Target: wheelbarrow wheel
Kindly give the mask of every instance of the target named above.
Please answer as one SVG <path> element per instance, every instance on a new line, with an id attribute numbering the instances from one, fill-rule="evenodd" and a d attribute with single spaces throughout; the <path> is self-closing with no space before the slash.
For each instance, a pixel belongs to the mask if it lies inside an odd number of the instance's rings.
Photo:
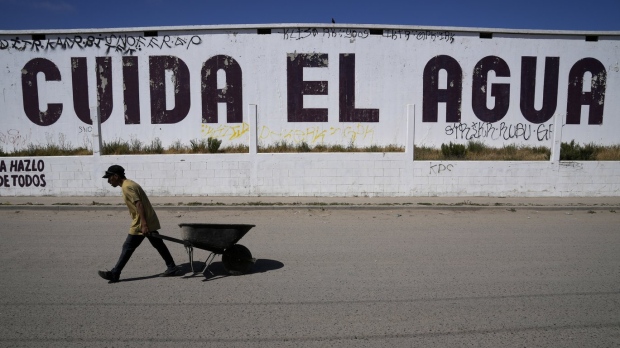
<path id="1" fill-rule="evenodd" d="M 222 262 L 225 269 L 229 274 L 234 275 L 242 275 L 247 273 L 250 269 L 254 263 L 254 259 L 253 259 L 249 249 L 244 246 L 239 244 L 236 244 L 226 249 L 222 255 Z"/>

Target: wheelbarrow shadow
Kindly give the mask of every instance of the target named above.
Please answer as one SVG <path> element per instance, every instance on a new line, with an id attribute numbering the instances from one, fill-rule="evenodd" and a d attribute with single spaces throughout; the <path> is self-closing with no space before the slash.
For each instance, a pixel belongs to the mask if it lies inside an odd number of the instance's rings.
<path id="1" fill-rule="evenodd" d="M 193 264 L 193 268 L 198 271 L 193 274 L 192 268 L 189 262 L 179 265 L 180 269 L 178 273 L 182 279 L 188 279 L 198 277 L 204 277 L 203 281 L 211 281 L 224 278 L 231 276 L 226 270 L 222 262 L 220 261 L 212 262 L 204 273 L 199 272 L 204 268 L 204 262 L 194 261 Z M 249 272 L 242 275 L 248 275 L 268 272 L 283 268 L 284 264 L 276 260 L 264 259 L 257 259 L 255 263 L 252 267 Z"/>
<path id="2" fill-rule="evenodd" d="M 156 274 L 148 276 L 136 277 L 130 278 L 126 278 L 124 279 L 122 278 L 118 281 L 123 282 L 128 282 L 145 280 L 158 278 L 161 277 L 161 273 L 157 273 L 159 274 Z"/>

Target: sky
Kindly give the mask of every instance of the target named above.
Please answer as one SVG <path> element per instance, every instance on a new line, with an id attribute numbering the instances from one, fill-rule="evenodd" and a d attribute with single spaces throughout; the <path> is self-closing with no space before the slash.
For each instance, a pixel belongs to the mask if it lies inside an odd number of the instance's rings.
<path id="1" fill-rule="evenodd" d="M 417 26 L 527 29 L 540 30 L 620 31 L 620 0 L 521 0 L 517 1 L 495 0 L 454 0 L 424 1 L 402 0 L 364 0 L 350 1 L 328 0 L 114 0 L 101 1 L 80 0 L 0 0 L 0 30 L 73 29 L 118 28 L 235 24 L 274 24 L 331 23 L 332 18 L 339 24 L 367 24 Z"/>

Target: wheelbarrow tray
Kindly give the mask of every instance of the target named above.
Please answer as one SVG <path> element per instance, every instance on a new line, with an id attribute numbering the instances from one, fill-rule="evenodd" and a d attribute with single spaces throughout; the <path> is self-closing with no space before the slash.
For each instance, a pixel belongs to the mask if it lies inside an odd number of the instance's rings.
<path id="1" fill-rule="evenodd" d="M 210 251 L 217 254 L 222 254 L 227 249 L 237 243 L 251 228 L 255 227 L 255 225 L 243 224 L 219 224 L 197 223 L 182 223 L 178 225 L 181 229 L 181 239 L 191 244 L 193 247 Z"/>

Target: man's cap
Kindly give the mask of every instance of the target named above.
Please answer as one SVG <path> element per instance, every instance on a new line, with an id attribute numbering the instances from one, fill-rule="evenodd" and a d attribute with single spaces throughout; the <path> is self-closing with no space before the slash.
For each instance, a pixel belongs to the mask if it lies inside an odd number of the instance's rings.
<path id="1" fill-rule="evenodd" d="M 122 177 L 126 176 L 125 175 L 125 171 L 123 167 L 119 165 L 113 165 L 111 166 L 110 166 L 103 177 L 104 178 L 108 178 L 115 174 L 117 174 Z"/>

